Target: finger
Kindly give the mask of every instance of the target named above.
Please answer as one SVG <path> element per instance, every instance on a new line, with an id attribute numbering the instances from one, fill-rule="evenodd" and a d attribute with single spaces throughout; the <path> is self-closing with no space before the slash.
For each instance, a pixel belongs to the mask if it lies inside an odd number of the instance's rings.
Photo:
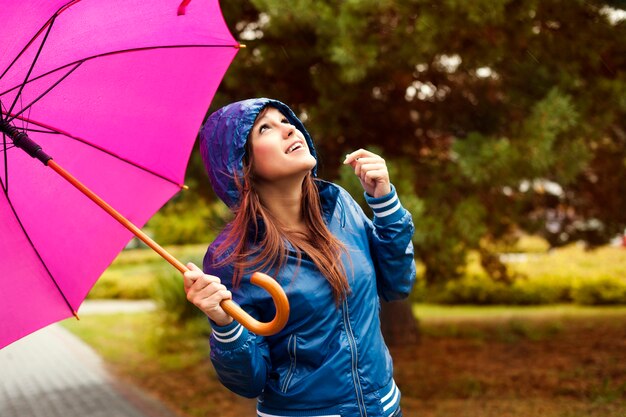
<path id="1" fill-rule="evenodd" d="M 193 294 L 201 292 L 205 288 L 214 283 L 220 283 L 219 278 L 212 276 L 204 274 L 200 274 L 200 276 L 192 280 L 188 280 L 189 284 L 189 289 L 188 287 L 187 292 Z M 192 271 L 185 274 L 198 274 Z"/>
<path id="2" fill-rule="evenodd" d="M 202 296 L 203 297 L 209 297 L 218 292 L 223 291 L 227 291 L 227 288 L 222 284 L 215 282 L 210 282 L 204 287 L 198 290 L 198 294 Z"/>
<path id="3" fill-rule="evenodd" d="M 354 170 L 356 175 L 359 176 L 362 174 L 363 167 L 366 165 L 376 164 L 386 166 L 383 158 L 377 157 L 363 157 L 355 160 L 350 163 Z"/>
<path id="4" fill-rule="evenodd" d="M 202 272 L 192 271 L 194 270 L 189 270 L 183 273 L 184 283 L 185 290 L 188 291 L 194 283 L 204 275 Z"/>
<path id="5" fill-rule="evenodd" d="M 360 170 L 361 174 L 368 173 L 366 172 L 373 171 L 387 171 L 386 166 L 386 165 L 378 161 L 373 162 L 360 164 Z"/>
<path id="6" fill-rule="evenodd" d="M 350 165 L 353 167 L 354 171 L 357 176 L 361 176 L 362 170 L 364 165 L 380 163 L 385 163 L 383 162 L 385 161 L 380 158 L 371 158 L 366 157 L 362 158 L 359 158 L 351 162 Z"/>
<path id="7" fill-rule="evenodd" d="M 201 272 L 203 273 L 202 268 L 201 270 L 198 266 L 191 262 L 187 263 L 187 268 L 192 271 Z"/>
<path id="8" fill-rule="evenodd" d="M 227 291 L 226 287 L 222 284 L 216 282 L 212 282 L 206 283 L 204 279 L 201 279 L 191 287 L 191 288 L 187 293 L 187 299 L 194 304 L 198 306 L 205 300 L 210 299 L 215 297 L 215 294 L 221 291 Z"/>
<path id="9" fill-rule="evenodd" d="M 208 296 L 200 294 L 195 298 L 193 303 L 202 309 L 206 311 L 214 310 L 219 307 L 221 302 L 225 300 L 232 299 L 232 293 L 225 289 L 212 293 Z"/>
<path id="10" fill-rule="evenodd" d="M 370 172 L 375 171 L 382 173 L 382 174 L 387 173 L 387 170 L 385 165 L 380 163 L 371 163 L 369 164 L 365 164 L 360 167 L 359 178 L 364 179 L 366 174 Z"/>
<path id="11" fill-rule="evenodd" d="M 387 177 L 387 172 L 383 170 L 372 170 L 365 173 L 362 178 L 367 182 L 371 184 L 378 182 L 382 182 L 386 180 L 388 176 Z"/>
<path id="12" fill-rule="evenodd" d="M 344 164 L 349 164 L 354 160 L 366 157 L 373 157 L 380 158 L 378 155 L 372 152 L 368 151 L 364 149 L 360 149 L 358 150 L 353 152 L 346 155 L 346 159 L 344 160 Z"/>
<path id="13" fill-rule="evenodd" d="M 221 285 L 221 280 L 217 277 L 211 275 L 203 274 L 195 281 L 194 286 L 197 290 L 199 290 L 213 284 L 217 284 Z"/>

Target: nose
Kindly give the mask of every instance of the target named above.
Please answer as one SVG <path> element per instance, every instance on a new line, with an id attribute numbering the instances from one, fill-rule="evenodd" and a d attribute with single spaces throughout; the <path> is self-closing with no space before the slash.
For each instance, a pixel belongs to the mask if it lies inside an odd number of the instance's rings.
<path id="1" fill-rule="evenodd" d="M 283 131 L 283 135 L 285 139 L 286 139 L 292 136 L 294 133 L 296 129 L 294 125 L 290 124 L 284 124 Z"/>

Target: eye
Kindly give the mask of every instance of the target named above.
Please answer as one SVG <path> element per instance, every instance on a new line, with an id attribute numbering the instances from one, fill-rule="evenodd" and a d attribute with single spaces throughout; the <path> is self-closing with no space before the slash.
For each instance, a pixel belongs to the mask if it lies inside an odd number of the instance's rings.
<path id="1" fill-rule="evenodd" d="M 290 124 L 289 120 L 287 118 L 283 118 L 281 121 L 281 123 L 288 124 Z"/>
<path id="2" fill-rule="evenodd" d="M 259 126 L 259 130 L 258 128 L 259 133 L 263 133 L 266 129 L 269 129 L 269 125 L 265 124 L 261 124 L 263 125 Z"/>

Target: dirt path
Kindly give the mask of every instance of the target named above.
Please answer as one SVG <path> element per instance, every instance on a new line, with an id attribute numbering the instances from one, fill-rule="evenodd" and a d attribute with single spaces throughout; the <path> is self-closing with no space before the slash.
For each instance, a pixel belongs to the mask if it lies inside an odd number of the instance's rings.
<path id="1" fill-rule="evenodd" d="M 496 417 L 549 416 L 570 417 L 579 416 L 626 417 L 626 316 L 616 317 L 542 321 L 507 321 L 482 324 L 469 322 L 461 323 L 426 324 L 422 326 L 425 334 L 419 346 L 413 350 L 394 351 L 396 378 L 403 393 L 405 416 L 465 416 Z"/>
<path id="2" fill-rule="evenodd" d="M 476 321 L 445 320 L 441 322 L 425 321 L 421 326 L 423 333 L 419 346 L 393 351 L 397 382 L 402 391 L 402 406 L 406 417 L 626 417 L 626 313 L 609 316 L 538 319 L 515 319 L 507 318 Z M 185 416 L 245 417 L 254 415 L 254 401 L 238 397 L 221 386 L 207 358 L 201 365 L 182 370 L 166 372 L 154 365 L 154 369 L 143 368 L 143 376 L 130 375 L 125 377 L 138 382 Z"/>

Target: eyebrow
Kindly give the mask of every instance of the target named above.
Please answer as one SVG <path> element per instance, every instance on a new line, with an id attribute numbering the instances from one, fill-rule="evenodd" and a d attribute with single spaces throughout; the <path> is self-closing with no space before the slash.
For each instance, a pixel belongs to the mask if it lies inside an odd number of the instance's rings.
<path id="1" fill-rule="evenodd" d="M 260 123 L 269 117 L 267 115 L 263 115 L 261 118 L 256 120 L 254 124 L 256 125 Z"/>
<path id="2" fill-rule="evenodd" d="M 267 113 L 269 112 L 264 112 L 266 113 L 262 115 L 262 117 L 256 120 L 253 126 L 257 126 L 266 119 L 268 119 L 270 118 Z M 283 119 L 289 119 L 281 112 L 279 112 L 280 116 L 279 118 L 282 122 Z"/>

